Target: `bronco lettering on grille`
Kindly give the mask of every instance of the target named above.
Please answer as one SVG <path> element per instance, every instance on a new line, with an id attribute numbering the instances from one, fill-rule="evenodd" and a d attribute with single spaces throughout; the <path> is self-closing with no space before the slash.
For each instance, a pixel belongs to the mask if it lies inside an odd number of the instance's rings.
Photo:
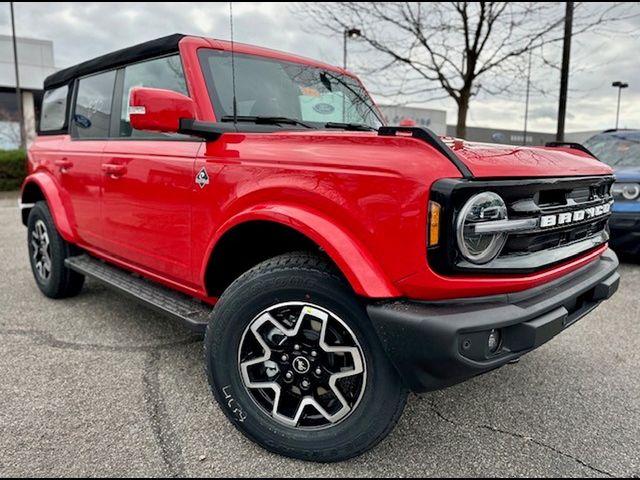
<path id="1" fill-rule="evenodd" d="M 579 222 L 586 220 L 601 217 L 611 212 L 611 202 L 597 206 L 558 214 L 542 216 L 540 220 L 540 228 L 546 228 L 567 225 Z"/>

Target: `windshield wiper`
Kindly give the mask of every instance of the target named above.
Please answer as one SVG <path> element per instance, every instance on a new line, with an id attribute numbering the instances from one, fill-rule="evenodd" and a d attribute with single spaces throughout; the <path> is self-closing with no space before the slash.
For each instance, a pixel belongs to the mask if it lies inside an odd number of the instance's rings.
<path id="1" fill-rule="evenodd" d="M 325 71 L 320 74 L 327 78 L 332 79 L 336 81 L 342 85 L 348 90 L 364 105 L 365 105 L 374 116 L 376 118 L 383 124 L 384 124 L 378 113 L 374 107 L 369 103 L 371 100 L 358 93 L 355 89 L 350 86 L 346 81 L 335 75 Z M 333 91 L 330 88 L 329 91 Z"/>
<path id="2" fill-rule="evenodd" d="M 237 122 L 252 122 L 256 124 L 267 125 L 296 125 L 311 129 L 315 127 L 296 119 L 286 117 L 272 116 L 237 116 Z M 234 122 L 236 119 L 232 116 L 223 116 L 220 120 L 223 122 Z"/>
<path id="3" fill-rule="evenodd" d="M 325 124 L 325 128 L 331 129 L 331 128 L 348 130 L 349 131 L 377 131 L 377 129 L 373 127 L 367 125 L 356 123 L 346 123 L 334 122 L 330 122 Z"/>

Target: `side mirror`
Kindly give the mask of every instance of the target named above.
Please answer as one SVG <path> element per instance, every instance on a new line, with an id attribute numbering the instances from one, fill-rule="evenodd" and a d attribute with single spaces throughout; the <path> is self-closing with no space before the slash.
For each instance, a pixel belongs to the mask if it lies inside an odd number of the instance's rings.
<path id="1" fill-rule="evenodd" d="M 131 126 L 135 129 L 140 130 L 171 133 L 177 133 L 180 129 L 180 119 L 194 120 L 196 116 L 194 101 L 185 95 L 169 90 L 141 87 L 136 87 L 131 90 L 129 101 L 129 114 Z"/>

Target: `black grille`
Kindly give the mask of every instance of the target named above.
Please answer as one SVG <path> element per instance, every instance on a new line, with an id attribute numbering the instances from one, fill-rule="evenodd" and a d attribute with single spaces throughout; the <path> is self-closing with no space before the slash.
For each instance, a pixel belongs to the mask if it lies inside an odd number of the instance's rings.
<path id="1" fill-rule="evenodd" d="M 589 201 L 593 197 L 593 193 L 591 188 L 585 187 L 581 187 L 575 189 L 571 191 L 566 195 L 567 199 L 571 199 L 578 203 L 584 203 Z"/>
<path id="2" fill-rule="evenodd" d="M 501 196 L 507 204 L 509 219 L 534 218 L 572 212 L 610 203 L 613 199 L 610 192 L 614 179 L 610 176 L 602 177 L 555 178 L 483 181 L 461 180 L 445 180 L 435 183 L 431 198 L 443 206 L 443 220 L 440 246 L 428 249 L 428 260 L 434 269 L 445 274 L 474 272 L 499 273 L 527 273 L 543 269 L 581 255 L 605 242 L 608 237 L 607 229 L 608 215 L 601 216 L 550 228 L 540 228 L 527 232 L 510 234 L 507 243 L 498 258 L 486 265 L 472 265 L 458 253 L 455 224 L 458 212 L 471 197 L 483 191 L 492 191 Z M 528 263 L 525 258 L 532 258 Z"/>
<path id="3" fill-rule="evenodd" d="M 528 234 L 511 234 L 506 245 L 501 254 L 501 257 L 531 253 L 564 246 L 572 243 L 592 237 L 606 229 L 607 222 L 606 219 L 601 219 L 592 223 L 565 228 L 559 231 L 553 232 L 539 232 Z"/>

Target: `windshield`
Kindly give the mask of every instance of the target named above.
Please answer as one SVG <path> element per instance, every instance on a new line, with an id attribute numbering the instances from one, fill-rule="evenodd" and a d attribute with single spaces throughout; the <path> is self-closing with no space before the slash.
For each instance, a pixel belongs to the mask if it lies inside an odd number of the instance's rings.
<path id="1" fill-rule="evenodd" d="M 312 66 L 245 54 L 235 54 L 237 115 L 247 117 L 283 117 L 298 120 L 317 128 L 325 128 L 328 123 L 344 123 L 365 125 L 376 129 L 382 125 L 372 100 L 359 82 L 351 77 Z M 200 50 L 200 58 L 217 119 L 233 115 L 233 92 L 232 61 L 230 52 L 211 50 Z"/>
<path id="2" fill-rule="evenodd" d="M 599 160 L 613 167 L 632 166 L 640 166 L 640 140 L 629 138 L 625 138 L 622 134 L 618 135 L 600 135 L 593 137 L 584 144 Z"/>

